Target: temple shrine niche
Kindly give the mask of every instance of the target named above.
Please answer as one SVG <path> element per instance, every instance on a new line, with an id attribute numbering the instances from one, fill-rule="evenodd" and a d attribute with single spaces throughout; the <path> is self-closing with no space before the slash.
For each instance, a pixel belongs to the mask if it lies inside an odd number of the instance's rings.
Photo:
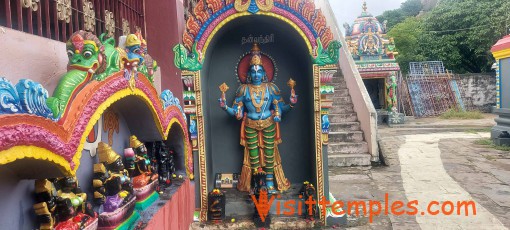
<path id="1" fill-rule="evenodd" d="M 325 14 L 311 0 L 233 0 L 229 1 L 215 0 L 208 1 L 198 0 L 190 9 L 187 15 L 186 27 L 182 39 L 183 44 L 176 44 L 173 50 L 175 54 L 175 66 L 182 70 L 182 78 L 184 90 L 184 110 L 189 119 L 189 130 L 196 162 L 197 198 L 197 217 L 202 222 L 210 221 L 219 222 L 224 216 L 253 220 L 256 227 L 268 227 L 260 221 L 253 202 L 245 202 L 251 195 L 263 197 L 262 192 L 276 197 L 281 203 L 293 199 L 300 200 L 300 189 L 306 180 L 315 187 L 310 191 L 316 197 L 329 197 L 327 174 L 327 152 L 326 148 L 328 132 L 327 119 L 333 101 L 326 96 L 332 94 L 332 73 L 337 72 L 341 45 L 328 25 Z M 320 224 L 333 223 L 344 220 L 345 216 L 314 213 L 308 218 Z M 306 219 L 297 212 L 291 216 Z M 274 215 L 276 210 L 273 206 L 269 215 Z"/>
<path id="2" fill-rule="evenodd" d="M 399 74 L 400 68 L 395 59 L 397 54 L 393 38 L 387 36 L 386 22 L 380 23 L 377 18 L 367 11 L 367 4 L 363 1 L 362 11 L 361 15 L 357 17 L 352 24 L 344 23 L 345 33 L 345 38 L 349 48 L 348 48 L 354 60 L 375 108 L 379 110 L 386 110 L 391 112 L 392 108 L 398 108 L 398 103 L 396 95 L 396 80 Z"/>
<path id="3" fill-rule="evenodd" d="M 136 226 L 153 226 L 172 215 L 178 219 L 178 212 L 183 212 L 180 224 L 188 226 L 191 221 L 193 203 L 180 205 L 172 202 L 191 200 L 193 165 L 186 118 L 179 100 L 168 89 L 159 93 L 154 84 L 155 74 L 159 69 L 156 61 L 149 55 L 146 42 L 141 32 L 120 37 L 118 47 L 114 38 L 104 34 L 97 36 L 91 32 L 80 30 L 71 34 L 62 51 L 68 55 L 67 72 L 61 76 L 58 84 L 51 97 L 41 83 L 24 78 L 15 83 L 4 77 L 0 78 L 0 166 L 0 200 L 2 213 L 12 213 L 3 217 L 18 219 L 19 226 L 12 226 L 13 229 L 132 229 Z"/>

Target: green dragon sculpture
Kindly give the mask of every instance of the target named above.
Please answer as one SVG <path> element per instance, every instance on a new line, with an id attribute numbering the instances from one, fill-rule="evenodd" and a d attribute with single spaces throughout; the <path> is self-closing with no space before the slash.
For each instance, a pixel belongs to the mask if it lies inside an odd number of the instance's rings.
<path id="1" fill-rule="evenodd" d="M 65 110 L 70 99 L 75 96 L 78 91 L 92 79 L 101 81 L 113 73 L 121 69 L 119 52 L 115 47 L 115 42 L 114 38 L 109 38 L 105 39 L 105 34 L 101 35 L 99 40 L 95 35 L 90 32 L 84 31 L 78 31 L 72 34 L 66 45 L 67 53 L 69 58 L 69 62 L 67 68 L 68 71 L 62 76 L 52 96 L 47 99 L 47 104 L 56 119 L 60 118 Z"/>
<path id="2" fill-rule="evenodd" d="M 202 64 L 200 61 L 200 55 L 197 50 L 196 47 L 196 42 L 193 46 L 192 52 L 188 54 L 187 50 L 182 44 L 178 44 L 174 46 L 173 51 L 175 55 L 174 59 L 174 63 L 176 67 L 182 70 L 197 71 L 202 69 Z"/>
<path id="3" fill-rule="evenodd" d="M 139 71 L 147 77 L 150 82 L 154 82 L 153 75 L 158 68 L 157 62 L 148 55 L 146 49 L 146 43 L 141 34 L 132 34 L 128 36 L 134 38 L 136 44 L 131 47 L 115 47 L 115 40 L 113 37 L 107 38 L 105 34 L 101 34 L 99 38 L 90 32 L 84 31 L 79 31 L 72 34 L 66 45 L 69 62 L 67 68 L 67 72 L 61 78 L 58 85 L 53 94 L 53 96 L 47 99 L 46 103 L 52 112 L 55 119 L 61 118 L 67 107 L 71 99 L 91 80 L 102 81 L 112 74 L 123 70 L 133 72 Z M 132 68 L 136 61 L 136 68 Z M 129 65 L 129 69 L 125 68 Z"/>
<path id="4" fill-rule="evenodd" d="M 321 66 L 332 64 L 336 64 L 338 62 L 339 56 L 339 50 L 342 46 L 340 42 L 338 41 L 331 41 L 327 49 L 328 50 L 324 49 L 321 41 L 319 37 L 317 40 L 318 47 L 317 45 L 317 57 L 312 57 L 313 63 L 318 65 Z"/>

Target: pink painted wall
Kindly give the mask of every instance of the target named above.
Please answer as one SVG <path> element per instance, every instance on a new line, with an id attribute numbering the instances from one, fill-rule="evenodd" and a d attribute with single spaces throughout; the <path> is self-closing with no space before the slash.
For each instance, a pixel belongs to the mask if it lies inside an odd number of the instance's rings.
<path id="1" fill-rule="evenodd" d="M 51 95 L 57 84 L 61 75 L 65 73 L 68 60 L 66 52 L 65 43 L 60 42 L 37 36 L 0 26 L 0 41 L 2 41 L 2 47 L 0 57 L 0 77 L 5 77 L 15 84 L 21 79 L 30 79 L 40 83 L 46 88 Z"/>
<path id="2" fill-rule="evenodd" d="M 170 89 L 175 97 L 178 97 L 182 103 L 182 97 L 183 85 L 181 79 L 181 72 L 174 64 L 174 55 L 172 48 L 177 44 L 181 42 L 182 33 L 185 25 L 183 13 L 183 3 L 179 0 L 173 0 L 155 1 L 145 1 L 146 39 L 148 43 L 148 50 L 151 55 L 158 63 L 161 73 L 161 89 Z"/>
<path id="3" fill-rule="evenodd" d="M 0 26 L 0 41 L 2 41 L 0 57 L 0 77 L 8 78 L 14 85 L 21 79 L 30 79 L 42 84 L 51 96 L 59 81 L 61 76 L 66 73 L 68 60 L 65 43 L 26 33 Z M 154 76 L 155 80 L 154 85 L 158 92 L 161 93 L 161 80 L 162 70 L 160 67 Z M 155 60 L 159 63 L 169 62 L 174 60 Z M 181 93 L 180 98 L 183 98 Z"/>

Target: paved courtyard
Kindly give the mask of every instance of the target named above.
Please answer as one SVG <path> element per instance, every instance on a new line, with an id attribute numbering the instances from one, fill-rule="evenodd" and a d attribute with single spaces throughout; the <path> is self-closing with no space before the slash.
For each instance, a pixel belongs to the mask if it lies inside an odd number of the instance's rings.
<path id="1" fill-rule="evenodd" d="M 475 140 L 489 137 L 489 129 L 493 124 L 493 116 L 488 114 L 485 119 L 470 121 L 447 121 L 436 119 L 421 119 L 410 122 L 406 125 L 395 128 L 379 127 L 379 144 L 388 166 L 376 166 L 369 168 L 330 168 L 330 188 L 335 197 L 344 201 L 377 200 L 384 204 L 386 193 L 390 204 L 394 201 L 403 201 L 404 205 L 411 201 L 418 200 L 416 215 L 382 215 L 375 217 L 372 223 L 368 223 L 368 218 L 349 218 L 350 229 L 508 229 L 510 225 L 510 178 L 510 152 L 501 151 L 475 144 Z M 476 208 L 476 216 L 472 212 L 472 208 L 468 209 L 468 216 L 465 216 L 465 206 L 460 208 L 456 201 L 473 201 Z M 444 207 L 444 213 L 454 210 L 451 215 L 429 213 L 427 208 L 431 201 L 438 201 L 431 209 L 435 211 Z M 458 209 L 461 215 L 456 215 Z M 452 201 L 452 205 L 446 203 Z"/>

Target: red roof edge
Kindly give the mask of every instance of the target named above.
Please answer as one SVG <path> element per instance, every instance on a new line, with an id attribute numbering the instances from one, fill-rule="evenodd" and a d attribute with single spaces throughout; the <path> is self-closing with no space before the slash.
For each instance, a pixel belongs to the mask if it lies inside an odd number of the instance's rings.
<path id="1" fill-rule="evenodd" d="M 492 45 L 491 52 L 494 52 L 492 53 L 503 50 L 510 49 L 510 35 L 507 35 L 501 39 L 493 46 Z"/>

